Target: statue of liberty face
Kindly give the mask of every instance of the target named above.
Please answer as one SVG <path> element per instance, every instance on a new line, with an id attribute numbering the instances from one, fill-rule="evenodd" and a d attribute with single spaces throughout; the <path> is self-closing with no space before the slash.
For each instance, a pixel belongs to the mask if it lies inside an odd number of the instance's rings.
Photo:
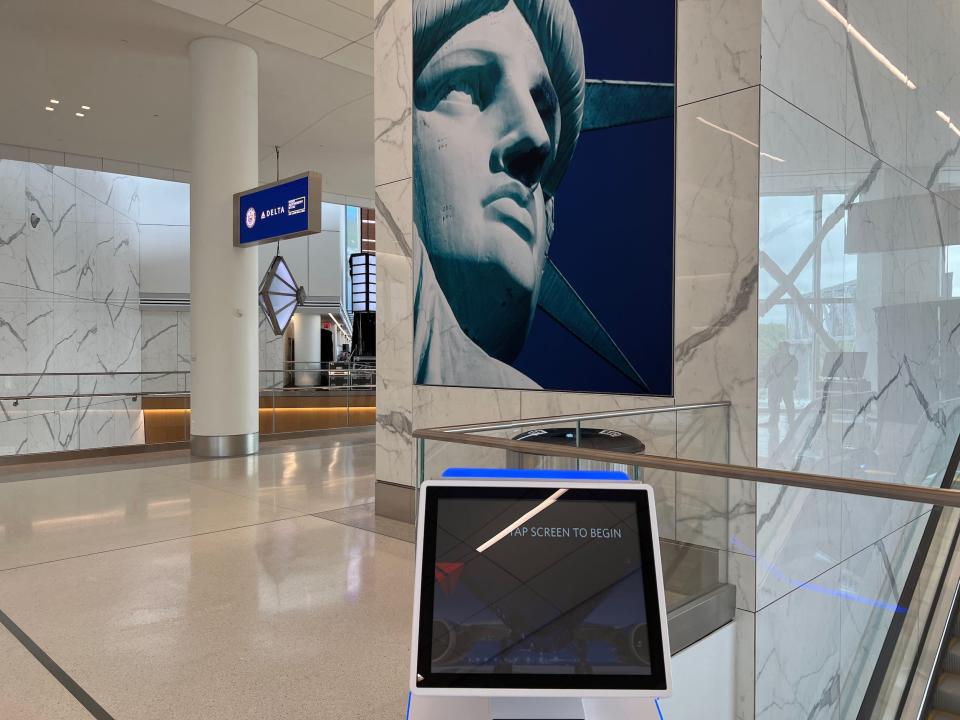
<path id="1" fill-rule="evenodd" d="M 462 330 L 489 355 L 509 363 L 520 352 L 532 322 L 548 245 L 548 225 L 544 194 L 540 182 L 554 160 L 560 131 L 560 110 L 557 97 L 536 38 L 515 4 L 510 1 L 502 10 L 488 14 L 460 29 L 432 56 L 414 83 L 415 114 L 414 131 L 416 174 L 415 222 L 438 282 Z"/>

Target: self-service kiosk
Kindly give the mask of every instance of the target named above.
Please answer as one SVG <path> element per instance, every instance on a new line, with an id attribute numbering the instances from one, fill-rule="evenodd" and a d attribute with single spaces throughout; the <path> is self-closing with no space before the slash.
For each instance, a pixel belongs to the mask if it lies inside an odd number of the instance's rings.
<path id="1" fill-rule="evenodd" d="M 654 720 L 660 717 L 656 699 L 671 694 L 670 654 L 653 490 L 648 486 L 623 479 L 587 479 L 579 473 L 550 471 L 544 479 L 528 472 L 514 478 L 485 479 L 482 471 L 472 470 L 464 477 L 428 481 L 421 486 L 408 717 L 412 720 Z"/>

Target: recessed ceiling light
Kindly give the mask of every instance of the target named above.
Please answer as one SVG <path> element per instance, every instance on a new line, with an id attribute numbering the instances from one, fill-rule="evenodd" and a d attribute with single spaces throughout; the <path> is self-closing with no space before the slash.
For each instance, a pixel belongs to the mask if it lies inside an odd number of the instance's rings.
<path id="1" fill-rule="evenodd" d="M 81 112 L 77 112 L 74 114 L 78 117 L 85 117 L 85 114 Z"/>
<path id="2" fill-rule="evenodd" d="M 87 111 L 91 110 L 91 107 L 86 105 L 82 105 L 81 108 L 82 110 Z"/>
<path id="3" fill-rule="evenodd" d="M 54 108 L 49 105 L 44 108 L 46 111 L 53 112 L 54 110 Z"/>
<path id="4" fill-rule="evenodd" d="M 51 98 L 49 102 L 55 105 L 60 103 L 59 99 Z"/>

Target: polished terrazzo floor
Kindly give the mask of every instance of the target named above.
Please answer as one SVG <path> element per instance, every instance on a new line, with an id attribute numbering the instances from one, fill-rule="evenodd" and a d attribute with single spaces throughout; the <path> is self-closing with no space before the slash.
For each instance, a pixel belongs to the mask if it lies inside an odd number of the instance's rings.
<path id="1" fill-rule="evenodd" d="M 267 445 L 258 457 L 195 462 L 183 451 L 72 464 L 0 467 L 0 708 L 2 719 L 149 718 L 352 718 L 401 720 L 405 707 L 413 569 L 411 527 L 372 517 L 374 450 L 372 432 L 365 430 Z"/>

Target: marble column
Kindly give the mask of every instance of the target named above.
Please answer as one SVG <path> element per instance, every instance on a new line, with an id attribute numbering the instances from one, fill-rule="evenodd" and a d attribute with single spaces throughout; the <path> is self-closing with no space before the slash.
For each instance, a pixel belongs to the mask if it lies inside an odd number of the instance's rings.
<path id="1" fill-rule="evenodd" d="M 199 38 L 190 44 L 192 173 L 191 192 L 191 345 L 192 351 L 191 430 L 193 454 L 208 456 L 252 454 L 258 450 L 258 366 L 257 249 L 232 246 L 232 194 L 258 185 L 258 59 L 254 50 L 242 44 L 221 38 Z"/>

